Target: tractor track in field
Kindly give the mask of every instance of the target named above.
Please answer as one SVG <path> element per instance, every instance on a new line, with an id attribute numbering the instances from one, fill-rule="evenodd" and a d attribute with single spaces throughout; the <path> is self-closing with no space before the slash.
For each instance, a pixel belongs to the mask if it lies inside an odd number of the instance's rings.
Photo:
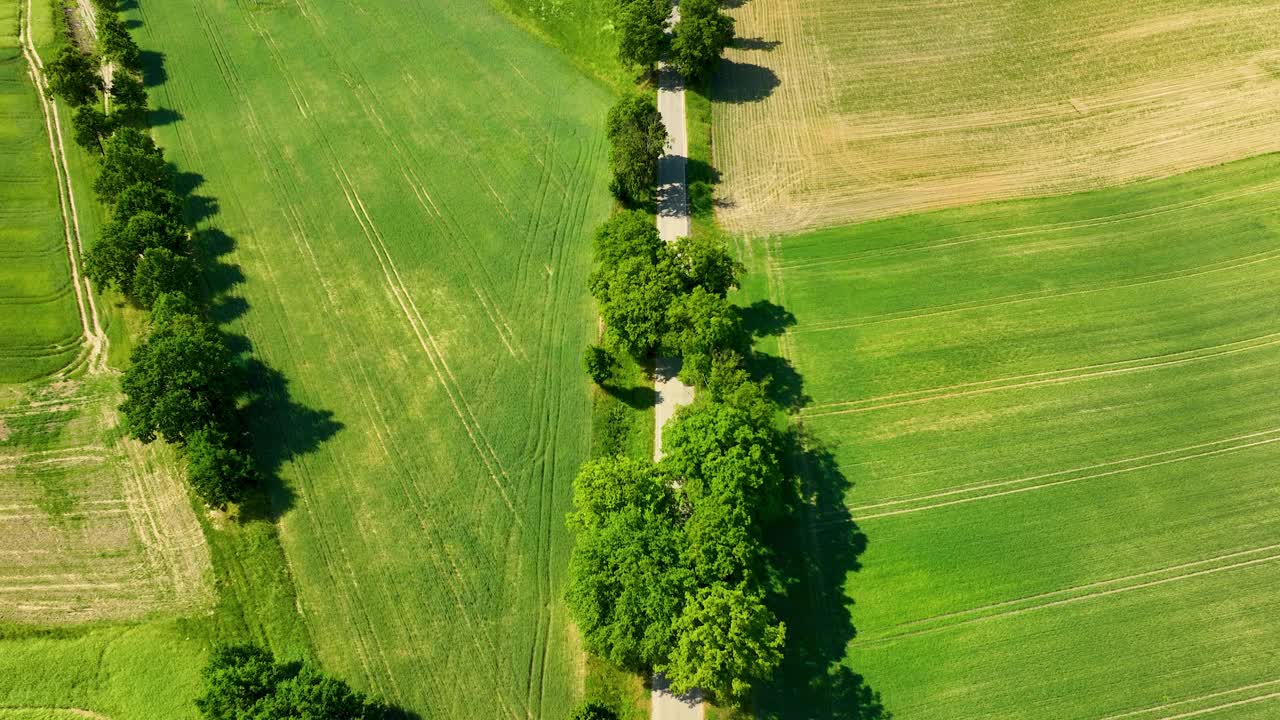
<path id="1" fill-rule="evenodd" d="M 31 38 L 31 24 L 33 0 L 27 0 L 25 10 L 20 6 L 19 41 L 44 120 L 48 143 L 58 186 L 58 197 L 72 282 L 82 327 L 83 341 L 88 350 L 87 369 L 92 375 L 107 372 L 107 354 L 109 342 L 101 326 L 91 285 L 81 274 L 79 259 L 84 252 L 84 245 L 81 235 L 57 106 L 45 93 L 47 82 L 44 75 L 42 62 Z"/>
<path id="2" fill-rule="evenodd" d="M 1272 261 L 1280 258 L 1280 250 L 1268 250 L 1185 270 L 1156 273 L 1128 280 L 1056 291 L 1043 291 L 1013 294 L 984 300 L 936 306 L 915 310 L 864 316 L 854 321 L 835 321 L 809 324 L 785 331 L 792 335 L 799 335 L 842 330 L 900 321 L 906 321 L 1017 304 L 1114 291 L 1186 279 L 1214 273 L 1230 271 Z"/>
<path id="3" fill-rule="evenodd" d="M 1247 339 L 1158 355 L 1027 374 L 860 399 L 819 404 L 800 410 L 801 417 L 813 418 L 868 412 L 1008 390 L 1013 390 L 1059 384 L 1146 371 L 1208 360 L 1270 347 L 1280 344 L 1280 332 Z"/>
<path id="4" fill-rule="evenodd" d="M 1121 720 L 1164 711 L 1183 705 L 1221 697 L 1247 691 L 1273 687 L 1280 684 L 1280 679 L 1276 679 L 1234 688 L 1212 692 L 1207 694 L 1103 717 L 1098 720 Z M 1191 711 L 1193 713 L 1204 714 L 1245 704 L 1263 701 L 1280 697 L 1280 692 L 1273 692 L 1262 695 Z M 1178 717 L 1190 717 L 1195 715 L 1184 714 L 1164 717 L 1152 720 L 1172 720 Z"/>
<path id="5" fill-rule="evenodd" d="M 908 628 L 941 621 L 946 621 L 921 629 L 871 634 L 859 639 L 865 647 L 878 646 L 903 639 L 941 632 L 978 623 L 1004 619 L 1034 612 L 1165 585 L 1186 580 L 1252 567 L 1280 560 L 1280 543 L 1257 548 L 1237 551 L 1197 561 L 1192 561 L 1154 570 L 1070 587 L 1020 598 L 942 614 L 898 624 L 895 628 Z M 1106 587 L 1171 572 L 1187 570 L 1187 572 L 1117 587 Z M 1202 568 L 1198 567 L 1231 559 L 1235 562 Z M 1246 556 L 1259 554 L 1263 556 L 1241 559 Z M 1083 590 L 1088 592 L 1074 595 Z"/>

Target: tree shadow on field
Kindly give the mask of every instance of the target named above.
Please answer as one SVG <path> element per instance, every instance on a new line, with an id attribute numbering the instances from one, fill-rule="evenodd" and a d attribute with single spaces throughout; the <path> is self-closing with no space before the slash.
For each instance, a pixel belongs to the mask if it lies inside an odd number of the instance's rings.
<path id="1" fill-rule="evenodd" d="M 769 40 L 759 37 L 749 38 L 737 37 L 732 41 L 730 46 L 735 49 L 754 51 L 761 51 L 770 52 L 780 45 L 782 41 L 773 40 Z"/>
<path id="2" fill-rule="evenodd" d="M 796 318 L 793 313 L 781 306 L 766 300 L 758 300 L 751 305 L 740 309 L 744 329 L 756 338 L 782 335 L 789 327 L 796 325 Z"/>
<path id="3" fill-rule="evenodd" d="M 151 50 L 144 50 L 140 52 L 139 61 L 144 87 L 149 88 L 164 84 L 168 78 L 164 65 L 164 54 L 160 52 Z"/>
<path id="4" fill-rule="evenodd" d="M 869 542 L 849 513 L 846 498 L 852 484 L 842 473 L 831 450 L 800 424 L 792 431 L 792 470 L 800 480 L 801 506 L 779 535 L 778 556 L 783 574 L 791 583 L 786 597 L 778 602 L 778 614 L 788 627 L 783 662 L 771 681 L 760 686 L 755 697 L 758 717 L 768 720 L 888 720 L 892 717 L 876 691 L 844 663 L 848 645 L 856 636 L 845 588 L 847 577 L 861 569 L 860 558 Z"/>
<path id="5" fill-rule="evenodd" d="M 159 127 L 173 124 L 183 119 L 183 115 L 179 112 L 175 110 L 167 108 L 159 108 L 149 111 L 147 124 L 151 127 Z"/>
<path id="6" fill-rule="evenodd" d="M 782 82 L 774 71 L 766 67 L 749 63 L 743 63 L 725 59 L 718 66 L 711 87 L 711 98 L 713 102 L 740 104 L 760 101 L 770 96 Z"/>
<path id="7" fill-rule="evenodd" d="M 604 392 L 622 402 L 632 409 L 637 410 L 646 410 L 655 406 L 657 401 L 657 393 L 653 386 L 634 386 L 626 387 L 607 382 L 600 386 Z"/>

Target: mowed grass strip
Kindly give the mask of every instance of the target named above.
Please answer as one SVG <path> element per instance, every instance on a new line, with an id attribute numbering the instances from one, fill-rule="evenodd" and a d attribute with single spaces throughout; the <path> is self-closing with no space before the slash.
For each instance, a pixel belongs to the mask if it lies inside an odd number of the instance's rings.
<path id="1" fill-rule="evenodd" d="M 281 372 L 290 401 L 261 408 L 253 430 L 264 461 L 284 480 L 276 499 L 285 551 L 319 658 L 328 670 L 422 716 L 551 717 L 564 714 L 578 692 L 577 654 L 561 599 L 569 540 L 564 522 L 571 478 L 589 449 L 591 406 L 578 358 L 595 326 L 584 285 L 590 256 L 589 231 L 609 211 L 600 129 L 609 94 L 550 49 L 480 3 L 424 2 L 263 4 L 185 2 L 140 4 L 131 14 L 150 63 L 152 103 L 178 118 L 156 134 L 200 196 L 217 199 L 217 212 L 201 222 L 197 239 L 220 267 L 208 280 L 220 297 L 212 314 L 252 343 L 254 356 Z"/>
<path id="2" fill-rule="evenodd" d="M 69 365 L 81 351 L 82 334 L 73 290 L 59 204 L 57 180 L 39 101 L 19 44 L 19 3 L 11 0 L 0 6 L 0 383 L 19 382 L 45 376 Z"/>
<path id="3" fill-rule="evenodd" d="M 1072 196 L 986 205 L 870 223 L 755 244 L 754 251 L 770 253 L 770 292 L 799 322 L 779 339 L 812 399 L 797 417 L 832 449 L 850 488 L 845 500 L 868 545 L 845 585 L 857 633 L 845 661 L 881 693 L 895 717 L 1026 718 L 1181 717 L 1204 710 L 1227 715 L 1271 701 L 1265 682 L 1280 679 L 1269 585 L 1280 571 L 1280 492 L 1273 480 L 1280 463 L 1280 307 L 1269 289 L 1277 280 L 1280 241 L 1272 219 L 1280 160 L 1268 155 L 1165 180 Z M 817 536 L 847 537 L 847 519 L 834 511 L 814 518 Z"/>
<path id="4" fill-rule="evenodd" d="M 1144 178 L 1163 177 L 1276 149 L 1280 79 L 1273 38 L 1280 25 L 1280 9 L 1266 0 L 1167 0 L 1121 4 L 1092 0 L 1054 0 L 1009 4 L 968 0 L 945 3 L 852 3 L 841 0 L 762 0 L 732 8 L 741 42 L 728 52 L 716 79 L 715 163 L 725 176 L 722 193 L 730 201 L 719 217 L 729 229 L 754 233 L 783 232 L 1005 198 L 1086 190 Z"/>

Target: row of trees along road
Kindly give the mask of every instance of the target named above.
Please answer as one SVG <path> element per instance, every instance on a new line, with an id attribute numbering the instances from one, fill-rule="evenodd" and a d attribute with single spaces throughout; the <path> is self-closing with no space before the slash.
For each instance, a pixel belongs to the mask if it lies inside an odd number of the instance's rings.
<path id="1" fill-rule="evenodd" d="M 790 440 L 781 412 L 743 366 L 751 344 L 739 310 L 727 298 L 743 270 L 721 237 L 705 232 L 668 244 L 661 240 L 650 211 L 631 209 L 617 212 L 597 230 L 589 285 L 606 325 L 601 344 L 587 347 L 582 364 L 596 383 L 607 383 L 621 353 L 645 362 L 656 353 L 682 358 L 681 379 L 698 389 L 696 402 L 679 409 L 664 431 L 662 461 L 617 456 L 595 459 L 582 467 L 574 483 L 574 509 L 568 520 L 577 537 L 571 560 L 568 601 L 589 650 L 630 671 L 662 671 L 677 692 L 697 687 L 715 699 L 744 702 L 756 681 L 769 677 L 781 661 L 786 629 L 769 606 L 785 588 L 766 540 L 770 526 L 781 520 L 797 501 L 796 484 L 783 467 Z M 619 0 L 615 17 L 621 61 L 649 70 L 666 53 L 682 76 L 702 81 L 733 37 L 733 21 L 721 12 L 718 0 L 683 0 L 669 46 L 663 28 L 670 5 L 664 0 Z M 653 199 L 657 163 L 668 137 L 650 92 L 622 96 L 607 117 L 613 192 L 624 205 L 648 209 Z"/>

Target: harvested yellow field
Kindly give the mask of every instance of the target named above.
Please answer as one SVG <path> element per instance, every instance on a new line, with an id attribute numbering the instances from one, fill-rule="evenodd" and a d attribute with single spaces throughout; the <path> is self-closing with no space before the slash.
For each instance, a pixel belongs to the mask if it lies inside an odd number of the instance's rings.
<path id="1" fill-rule="evenodd" d="M 732 230 L 760 234 L 790 231 L 1004 198 L 1049 195 L 1174 174 L 1280 149 L 1280 3 L 1254 0 L 1155 0 L 1141 3 L 1094 0 L 1041 0 L 1025 3 L 960 0 L 953 2 L 868 2 L 844 0 L 753 0 L 733 9 L 740 38 L 715 81 L 714 161 L 722 173 L 720 221 Z"/>
<path id="2" fill-rule="evenodd" d="M 190 610 L 209 604 L 211 598 L 209 550 L 179 475 L 177 459 L 170 448 L 145 447 L 122 436 L 114 408 L 119 401 L 113 376 L 0 388 L 0 621 L 46 624 L 136 618 L 158 610 Z"/>

